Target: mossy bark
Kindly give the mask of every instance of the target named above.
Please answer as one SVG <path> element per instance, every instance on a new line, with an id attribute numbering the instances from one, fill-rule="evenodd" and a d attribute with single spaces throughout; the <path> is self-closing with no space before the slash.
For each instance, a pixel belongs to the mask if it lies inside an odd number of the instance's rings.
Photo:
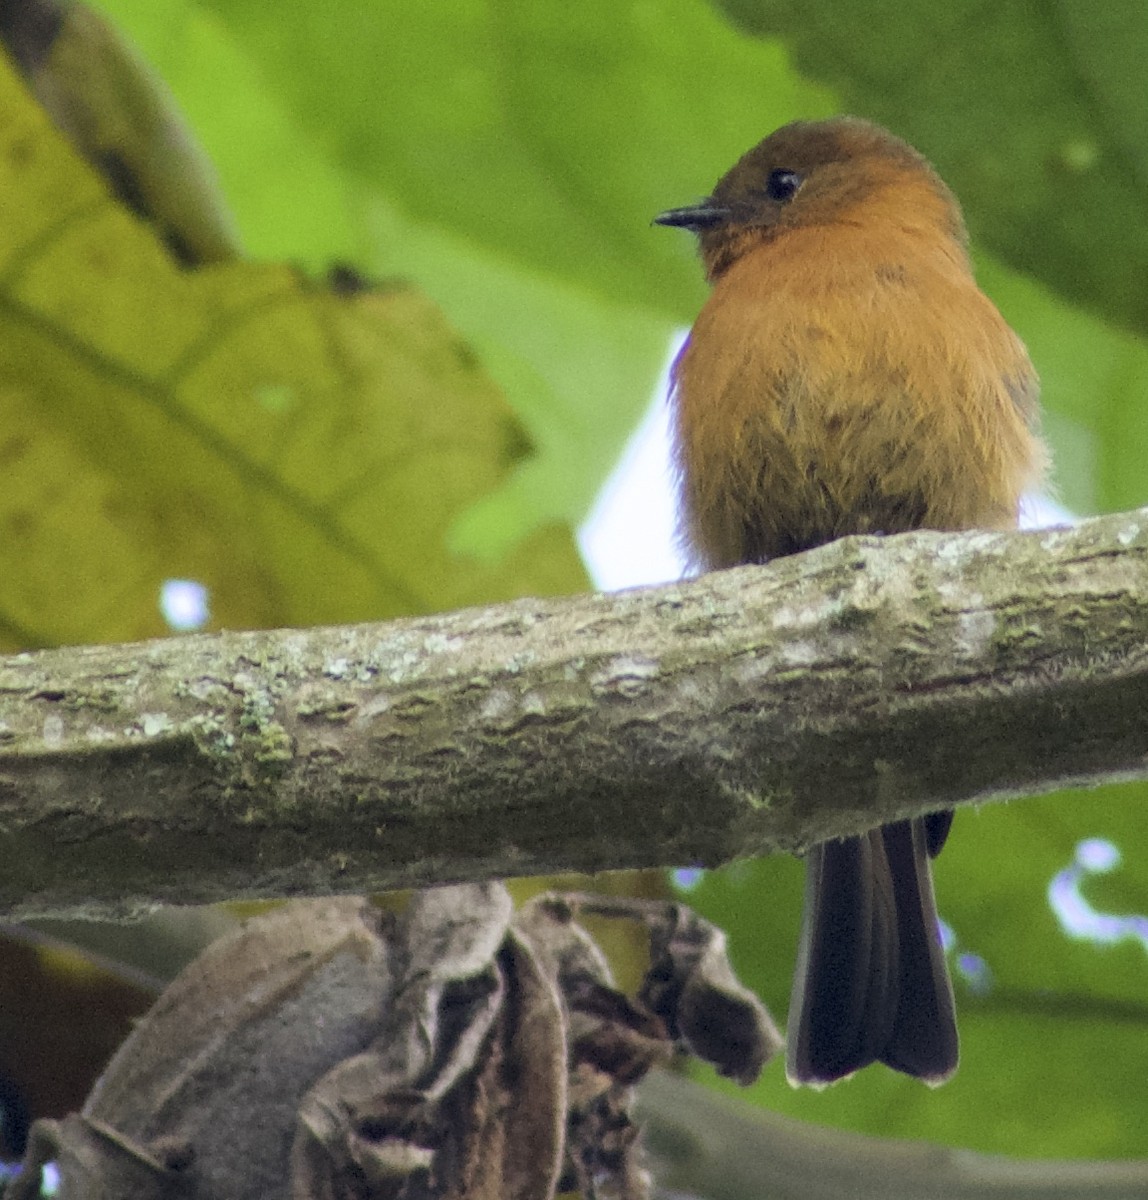
<path id="1" fill-rule="evenodd" d="M 852 538 L 763 567 L 746 567 L 667 587 L 517 603 L 373 625 L 184 637 L 133 645 L 66 648 L 0 659 L 0 906 L 12 914 L 128 912 L 153 903 L 373 890 L 493 876 L 723 861 L 782 850 L 944 806 L 1148 775 L 1148 509 L 1049 532 Z"/>

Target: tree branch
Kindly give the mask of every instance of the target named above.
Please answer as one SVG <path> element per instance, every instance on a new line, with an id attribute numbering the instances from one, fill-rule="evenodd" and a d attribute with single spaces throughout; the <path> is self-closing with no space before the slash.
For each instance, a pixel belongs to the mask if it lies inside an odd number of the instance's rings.
<path id="1" fill-rule="evenodd" d="M 372 890 L 488 876 L 696 863 L 791 849 L 935 807 L 1148 775 L 1148 509 L 1054 531 L 850 538 L 799 556 L 667 587 L 512 604 L 376 625 L 174 638 L 140 645 L 68 648 L 0 659 L 0 833 L 4 850 L 0 905 L 15 914 L 124 912 L 147 902 Z"/>
<path id="2" fill-rule="evenodd" d="M 1056 1160 L 1006 1157 L 918 1141 L 885 1139 L 812 1125 L 734 1101 L 688 1079 L 653 1071 L 640 1086 L 639 1113 L 651 1164 L 663 1197 L 699 1196 L 712 1200 L 881 1200 L 1037 1200 L 1141 1200 L 1148 1192 L 1148 1160 Z"/>

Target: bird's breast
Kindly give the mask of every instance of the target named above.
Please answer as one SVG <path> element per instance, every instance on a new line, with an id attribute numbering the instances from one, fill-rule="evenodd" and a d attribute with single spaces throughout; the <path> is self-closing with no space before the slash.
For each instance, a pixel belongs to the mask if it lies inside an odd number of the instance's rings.
<path id="1" fill-rule="evenodd" d="M 1020 493 L 1039 474 L 1044 454 L 1028 423 L 1037 385 L 1023 346 L 953 255 L 921 263 L 879 241 L 846 255 L 815 232 L 803 245 L 765 246 L 735 263 L 719 280 L 674 368 L 676 458 L 680 480 L 683 538 L 701 567 L 716 568 L 769 559 L 854 533 L 1012 525 Z"/>

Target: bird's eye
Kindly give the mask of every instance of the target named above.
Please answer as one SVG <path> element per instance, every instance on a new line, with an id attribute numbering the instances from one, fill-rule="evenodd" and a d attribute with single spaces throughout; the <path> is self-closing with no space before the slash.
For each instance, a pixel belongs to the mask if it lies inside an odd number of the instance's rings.
<path id="1" fill-rule="evenodd" d="M 797 172 L 784 168 L 779 168 L 771 171 L 766 181 L 765 190 L 770 199 L 783 203 L 791 200 L 801 186 L 802 178 Z"/>

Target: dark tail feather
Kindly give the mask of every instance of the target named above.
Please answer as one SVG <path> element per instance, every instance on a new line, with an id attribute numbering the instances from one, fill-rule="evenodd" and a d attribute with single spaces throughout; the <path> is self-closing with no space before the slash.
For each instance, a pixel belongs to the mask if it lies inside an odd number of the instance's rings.
<path id="1" fill-rule="evenodd" d="M 926 849 L 930 858 L 938 857 L 947 839 L 952 823 L 954 815 L 954 810 L 949 809 L 926 815 L 923 819 Z"/>
<path id="2" fill-rule="evenodd" d="M 927 830 L 926 819 L 885 826 L 864 836 L 814 846 L 808 857 L 804 917 L 790 1009 L 787 1073 L 793 1083 L 827 1084 L 878 1060 L 934 1084 L 944 1081 L 956 1068 L 958 1051 L 953 996 L 939 938 L 929 865 L 929 852 L 945 839 L 939 822 Z"/>
<path id="3" fill-rule="evenodd" d="M 893 1035 L 880 1058 L 893 1068 L 935 1084 L 943 1082 L 955 1071 L 958 1059 L 958 1039 L 952 989 L 941 943 L 928 858 L 933 840 L 923 820 L 887 825 L 882 831 L 895 892 L 900 954 L 900 995 Z"/>

